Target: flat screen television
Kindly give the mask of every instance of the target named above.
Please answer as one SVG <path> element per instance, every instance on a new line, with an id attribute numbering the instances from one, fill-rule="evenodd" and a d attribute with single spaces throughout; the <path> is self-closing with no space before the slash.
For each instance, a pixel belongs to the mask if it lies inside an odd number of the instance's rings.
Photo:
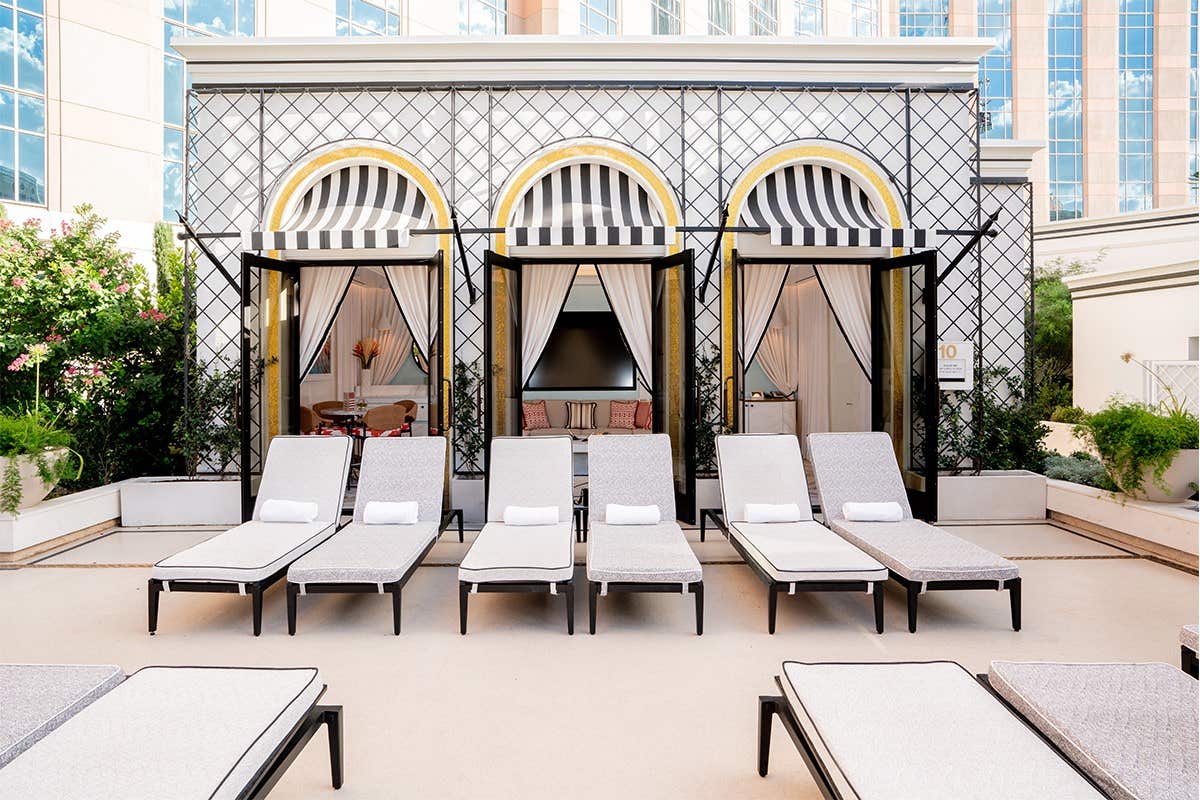
<path id="1" fill-rule="evenodd" d="M 601 389 L 624 390 L 636 388 L 634 361 L 622 338 L 616 316 L 610 311 L 565 311 L 559 315 L 545 349 L 527 383 L 527 388 L 533 390 L 597 390 Z"/>

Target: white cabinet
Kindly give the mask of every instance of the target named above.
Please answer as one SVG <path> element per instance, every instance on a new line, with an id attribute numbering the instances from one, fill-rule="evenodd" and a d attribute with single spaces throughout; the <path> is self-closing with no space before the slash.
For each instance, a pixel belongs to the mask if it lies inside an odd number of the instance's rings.
<path id="1" fill-rule="evenodd" d="M 796 402 L 792 400 L 755 400 L 745 402 L 744 431 L 748 433 L 783 433 L 796 434 Z"/>

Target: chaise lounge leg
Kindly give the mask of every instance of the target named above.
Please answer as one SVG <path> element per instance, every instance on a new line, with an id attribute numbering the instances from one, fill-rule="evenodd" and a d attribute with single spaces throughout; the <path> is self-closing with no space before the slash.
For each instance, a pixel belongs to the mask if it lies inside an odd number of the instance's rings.
<path id="1" fill-rule="evenodd" d="M 457 509 L 456 511 L 458 531 L 458 538 L 460 543 L 464 543 L 464 517 L 462 509 Z"/>
<path id="2" fill-rule="evenodd" d="M 776 627 L 776 616 L 778 600 L 778 587 L 773 584 L 768 587 L 768 628 L 769 634 L 774 634 Z"/>
<path id="3" fill-rule="evenodd" d="M 253 636 L 261 636 L 262 620 L 263 591 L 260 587 L 251 588 L 252 610 L 252 616 Z"/>
<path id="4" fill-rule="evenodd" d="M 906 585 L 907 594 L 908 624 L 910 633 L 915 633 L 917 628 L 917 618 L 918 600 L 920 592 L 920 583 L 913 582 Z"/>
<path id="5" fill-rule="evenodd" d="M 292 636 L 296 634 L 297 621 L 298 601 L 299 585 L 289 582 L 286 586 L 287 614 L 288 633 Z"/>
<path id="6" fill-rule="evenodd" d="M 694 584 L 696 618 L 696 633 L 698 636 L 703 634 L 703 623 L 704 601 L 703 583 L 701 581 Z"/>
<path id="7" fill-rule="evenodd" d="M 567 619 L 567 629 L 569 635 L 573 635 L 574 629 L 574 586 L 573 581 L 567 581 L 565 584 Z"/>
<path id="8" fill-rule="evenodd" d="M 398 636 L 401 632 L 401 614 L 402 610 L 401 587 L 397 585 L 391 589 L 392 599 L 393 623 L 394 635 Z"/>
<path id="9" fill-rule="evenodd" d="M 764 778 L 768 773 L 773 717 L 777 711 L 777 698 L 768 696 L 759 696 L 759 702 L 760 706 L 758 748 L 758 774 Z"/>
<path id="10" fill-rule="evenodd" d="M 331 782 L 334 789 L 340 789 L 343 784 L 343 739 L 342 706 L 325 707 L 323 723 L 324 722 L 327 728 L 330 756 Z"/>
<path id="11" fill-rule="evenodd" d="M 594 635 L 596 631 L 597 601 L 599 586 L 597 582 L 589 581 L 589 633 Z"/>
<path id="12" fill-rule="evenodd" d="M 156 579 L 149 579 L 148 584 L 148 631 L 150 635 L 154 635 L 156 631 L 158 618 L 159 601 L 161 588 L 161 582 Z"/>
<path id="13" fill-rule="evenodd" d="M 459 589 L 460 633 L 464 636 L 467 632 L 467 616 L 468 606 L 469 584 L 460 580 Z"/>
<path id="14" fill-rule="evenodd" d="M 1014 631 L 1021 631 L 1021 577 L 1009 580 L 1010 605 L 1011 611 L 1012 626 Z"/>
<path id="15" fill-rule="evenodd" d="M 881 582 L 875 582 L 872 586 L 875 620 L 877 633 L 882 634 L 884 631 L 884 590 Z"/>

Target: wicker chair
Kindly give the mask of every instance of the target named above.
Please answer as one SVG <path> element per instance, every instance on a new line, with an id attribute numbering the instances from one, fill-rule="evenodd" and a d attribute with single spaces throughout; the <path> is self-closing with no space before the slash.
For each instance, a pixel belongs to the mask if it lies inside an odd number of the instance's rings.
<path id="1" fill-rule="evenodd" d="M 380 406 L 370 409 L 364 417 L 364 422 L 369 434 L 376 434 L 383 431 L 396 431 L 411 434 L 411 418 L 405 413 L 405 409 L 397 405 Z"/>
<path id="2" fill-rule="evenodd" d="M 402 400 L 392 404 L 404 410 L 405 421 L 410 423 L 416 420 L 418 408 L 418 404 L 411 400 Z"/>
<path id="3" fill-rule="evenodd" d="M 301 406 L 299 412 L 299 426 L 301 434 L 308 434 L 314 432 L 317 428 L 319 423 L 317 417 L 311 408 L 305 406 Z"/>
<path id="4" fill-rule="evenodd" d="M 328 417 L 323 414 L 324 411 L 344 408 L 342 401 L 332 400 L 330 401 L 322 401 L 314 404 L 312 410 L 320 423 L 334 423 L 337 421 L 332 417 Z"/>

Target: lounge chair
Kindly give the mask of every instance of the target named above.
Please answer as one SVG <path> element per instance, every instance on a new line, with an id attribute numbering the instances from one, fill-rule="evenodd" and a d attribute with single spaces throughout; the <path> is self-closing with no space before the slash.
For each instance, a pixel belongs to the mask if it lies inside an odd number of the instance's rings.
<path id="1" fill-rule="evenodd" d="M 353 439 L 340 436 L 300 436 L 276 436 L 270 444 L 255 506 L 251 520 L 157 563 L 148 582 L 148 629 L 152 635 L 156 632 L 160 591 L 235 593 L 252 597 L 253 635 L 261 634 L 262 596 L 267 588 L 285 576 L 290 564 L 332 536 L 337 528 L 350 467 Z M 262 522 L 262 512 L 269 499 L 317 503 L 317 517 L 311 522 Z"/>
<path id="2" fill-rule="evenodd" d="M 768 632 L 775 633 L 778 595 L 782 592 L 860 591 L 872 594 L 877 633 L 884 630 L 883 582 L 889 578 L 887 568 L 843 538 L 813 519 L 807 484 L 798 438 L 790 435 L 742 434 L 717 436 L 716 450 L 724 519 L 716 522 L 738 553 L 768 587 Z M 764 523 L 747 521 L 747 508 L 749 504 L 796 505 L 799 521 Z"/>
<path id="3" fill-rule="evenodd" d="M 497 437 L 492 440 L 486 522 L 459 567 L 460 633 L 467 634 L 468 594 L 482 592 L 544 592 L 565 594 L 568 634 L 574 634 L 574 544 L 572 540 L 573 503 L 571 438 L 564 436 L 549 437 Z M 515 509 L 514 517 L 528 508 L 556 508 L 556 523 L 511 525 L 505 522 L 506 509 Z"/>
<path id="4" fill-rule="evenodd" d="M 1195 678 L 1200 677 L 1200 663 L 1197 656 L 1198 642 L 1198 630 L 1200 630 L 1197 625 L 1182 626 L 1180 633 L 1181 669 Z"/>
<path id="5" fill-rule="evenodd" d="M 1200 695 L 1196 681 L 1166 663 L 1055 663 L 994 661 L 985 680 L 998 695 L 1115 800 L 1187 800 L 1200 796 L 1200 770 L 1198 764 L 1200 717 Z"/>
<path id="6" fill-rule="evenodd" d="M 287 574 L 288 633 L 295 635 L 298 599 L 300 595 L 320 593 L 389 593 L 392 597 L 394 634 L 399 635 L 401 628 L 401 591 L 449 523 L 457 517 L 459 541 L 463 541 L 462 511 L 455 509 L 443 513 L 447 440 L 440 436 L 407 438 L 373 438 L 364 442 L 352 523 L 291 565 Z M 364 519 L 367 503 L 372 502 L 417 502 L 416 524 L 365 524 Z"/>
<path id="7" fill-rule="evenodd" d="M 959 665 L 951 662 L 853 663 L 806 663 L 787 661 L 776 679 L 781 694 L 759 697 L 758 772 L 767 776 L 773 720 L 778 715 L 826 800 L 875 800 L 885 798 L 918 798 L 929 800 L 1100 800 L 1105 796 L 1058 752 Z"/>
<path id="8" fill-rule="evenodd" d="M 322 724 L 328 727 L 332 785 L 340 789 L 343 773 L 341 707 L 317 705 L 325 689 L 315 668 L 145 667 L 126 678 L 117 668 L 61 665 L 0 665 L 0 743 L 17 741 L 19 749 L 0 769 L 0 797 L 28 800 L 132 800 L 136 798 L 171 798 L 177 800 L 264 798 Z"/>
<path id="9" fill-rule="evenodd" d="M 696 634 L 703 634 L 703 587 L 701 566 L 676 520 L 673 469 L 670 437 L 663 433 L 639 436 L 591 436 L 588 451 L 589 531 L 587 554 L 587 575 L 589 583 L 589 631 L 594 635 L 596 628 L 597 597 L 613 592 L 677 592 L 695 594 Z M 609 505 L 655 507 L 646 519 L 658 519 L 646 524 L 615 524 L 606 518 Z"/>
<path id="10" fill-rule="evenodd" d="M 884 432 L 861 433 L 813 433 L 807 438 L 824 520 L 829 527 L 887 567 L 891 577 L 907 589 L 909 632 L 916 632 L 918 596 L 926 591 L 992 589 L 1009 591 L 1012 628 L 1021 630 L 1021 580 L 1016 564 L 934 526 L 913 518 L 890 437 Z M 875 522 L 847 521 L 842 508 L 846 502 L 893 502 L 899 505 L 903 518 L 897 522 Z"/>

